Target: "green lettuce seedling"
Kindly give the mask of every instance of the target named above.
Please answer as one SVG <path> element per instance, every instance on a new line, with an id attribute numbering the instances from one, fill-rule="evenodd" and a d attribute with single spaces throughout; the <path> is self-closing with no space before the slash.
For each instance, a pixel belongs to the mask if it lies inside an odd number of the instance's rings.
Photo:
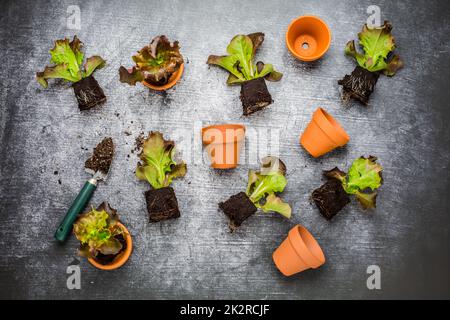
<path id="1" fill-rule="evenodd" d="M 144 47 L 134 56 L 132 58 L 136 65 L 132 69 L 130 72 L 122 65 L 119 70 L 120 81 L 134 86 L 138 82 L 146 81 L 155 85 L 163 85 L 167 84 L 170 78 L 180 67 L 183 63 L 183 58 L 179 50 L 180 50 L 178 40 L 171 44 L 167 37 L 163 35 L 154 38 L 149 45 Z"/>
<path id="2" fill-rule="evenodd" d="M 395 54 L 389 56 L 396 48 L 394 38 L 391 33 L 392 29 L 392 25 L 387 21 L 380 27 L 369 28 L 366 23 L 359 34 L 358 32 L 359 43 L 364 52 L 362 53 L 357 52 L 354 40 L 348 42 L 345 49 L 345 53 L 355 58 L 359 66 L 371 72 L 383 72 L 386 76 L 391 76 L 395 75 L 396 71 L 402 67 L 403 63 L 399 56 Z"/>
<path id="3" fill-rule="evenodd" d="M 246 192 L 247 195 L 257 208 L 261 208 L 264 212 L 268 212 L 272 211 L 277 212 L 286 217 L 291 218 L 291 207 L 275 194 L 283 191 L 287 183 L 286 175 L 286 168 L 283 162 L 277 158 L 271 156 L 263 158 L 262 163 L 261 170 L 257 171 L 249 170 L 248 179 L 248 184 Z"/>
<path id="4" fill-rule="evenodd" d="M 365 209 L 370 208 L 376 208 L 376 203 L 377 189 L 383 184 L 382 173 L 383 167 L 376 162 L 377 158 L 370 155 L 368 158 L 360 157 L 353 162 L 347 174 L 341 171 L 337 167 L 324 173 L 326 177 L 339 180 L 342 184 L 343 189 L 347 194 L 354 195 Z"/>
<path id="5" fill-rule="evenodd" d="M 136 175 L 137 179 L 148 181 L 154 189 L 160 189 L 169 186 L 173 179 L 185 176 L 187 169 L 185 162 L 177 163 L 173 160 L 175 151 L 175 145 L 173 141 L 165 140 L 160 132 L 151 132 L 143 144 L 143 148 L 140 157 L 141 162 L 137 164 Z"/>
<path id="6" fill-rule="evenodd" d="M 80 255 L 91 258 L 95 258 L 100 253 L 104 255 L 114 255 L 120 252 L 122 248 L 122 244 L 116 237 L 125 233 L 118 224 L 119 220 L 116 210 L 112 209 L 107 203 L 103 203 L 96 209 L 92 208 L 91 211 L 81 214 L 73 226 L 73 230 L 76 237 L 79 240 L 81 245 L 79 251 Z"/>
<path id="7" fill-rule="evenodd" d="M 36 73 L 37 80 L 44 88 L 48 87 L 47 79 L 63 79 L 67 81 L 75 83 L 92 75 L 95 70 L 101 68 L 105 65 L 105 61 L 99 56 L 94 56 L 87 58 L 85 63 L 83 66 L 84 55 L 81 49 L 83 44 L 75 35 L 71 43 L 67 38 L 55 41 L 54 48 L 50 50 L 51 57 L 51 61 L 54 65 L 50 67 L 45 67 L 44 71 Z"/>
<path id="8" fill-rule="evenodd" d="M 264 78 L 269 81 L 280 81 L 283 75 L 275 70 L 272 64 L 265 64 L 261 62 L 254 63 L 253 60 L 257 50 L 264 40 L 264 34 L 260 32 L 247 35 L 236 35 L 231 41 L 227 48 L 228 55 L 220 56 L 210 55 L 207 61 L 208 64 L 219 66 L 230 72 L 227 82 L 229 85 L 242 83 L 253 79 Z"/>

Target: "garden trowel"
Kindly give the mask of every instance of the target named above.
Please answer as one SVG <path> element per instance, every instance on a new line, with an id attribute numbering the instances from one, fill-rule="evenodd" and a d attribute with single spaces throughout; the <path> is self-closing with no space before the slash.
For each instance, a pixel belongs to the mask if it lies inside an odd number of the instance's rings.
<path id="1" fill-rule="evenodd" d="M 98 181 L 105 180 L 112 162 L 114 151 L 113 143 L 111 138 L 105 138 L 94 150 L 93 155 L 85 162 L 85 170 L 94 176 L 86 182 L 78 194 L 57 230 L 54 237 L 60 242 L 64 242 L 72 230 L 72 227 L 74 222 L 78 216 L 84 209 L 92 196 L 97 186 Z"/>

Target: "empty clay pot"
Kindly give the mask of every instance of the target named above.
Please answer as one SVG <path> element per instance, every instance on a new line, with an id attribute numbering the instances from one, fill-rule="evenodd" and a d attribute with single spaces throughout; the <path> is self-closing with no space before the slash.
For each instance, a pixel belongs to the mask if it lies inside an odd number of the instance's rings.
<path id="1" fill-rule="evenodd" d="M 114 259 L 112 263 L 105 265 L 98 262 L 94 259 L 89 257 L 88 261 L 94 266 L 99 269 L 104 270 L 112 270 L 120 268 L 120 267 L 126 263 L 129 258 L 131 254 L 133 245 L 131 236 L 127 229 L 123 224 L 119 222 L 119 226 L 121 227 L 124 232 L 125 242 L 126 240 L 127 245 L 126 249 L 118 254 Z"/>
<path id="2" fill-rule="evenodd" d="M 325 263 L 325 257 L 322 250 L 316 240 L 307 229 L 302 226 L 298 225 L 291 229 L 287 237 L 275 251 L 273 254 L 273 260 L 276 266 L 284 276 L 290 276 L 311 268 L 315 269 Z"/>
<path id="3" fill-rule="evenodd" d="M 229 169 L 236 168 L 238 164 L 241 144 L 245 136 L 245 126 L 237 124 L 225 124 L 221 125 L 214 125 L 206 127 L 202 129 L 202 139 L 203 143 L 206 147 L 207 151 L 211 158 L 211 167 L 217 169 Z"/>
<path id="4" fill-rule="evenodd" d="M 312 119 L 305 130 L 300 139 L 301 145 L 314 157 L 319 157 L 336 148 L 343 146 L 349 142 L 349 136 L 336 120 L 322 108 L 318 108 L 314 113 Z"/>
<path id="5" fill-rule="evenodd" d="M 179 69 L 174 73 L 172 75 L 169 80 L 167 84 L 160 86 L 155 85 L 147 82 L 145 80 L 141 82 L 143 85 L 151 89 L 159 91 L 163 91 L 172 88 L 180 79 L 183 73 L 184 69 L 184 64 L 185 63 L 181 64 Z"/>
<path id="6" fill-rule="evenodd" d="M 329 48 L 331 41 L 331 31 L 325 22 L 320 18 L 313 16 L 302 16 L 293 20 L 290 24 L 286 33 L 286 43 L 289 50 L 295 57 L 303 61 L 313 61 L 318 59 L 324 55 Z"/>

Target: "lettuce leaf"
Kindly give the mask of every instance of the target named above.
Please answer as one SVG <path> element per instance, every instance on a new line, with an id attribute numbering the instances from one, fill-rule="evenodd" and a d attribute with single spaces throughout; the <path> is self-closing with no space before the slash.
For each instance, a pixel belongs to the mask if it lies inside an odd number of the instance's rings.
<path id="1" fill-rule="evenodd" d="M 275 193 L 282 192 L 287 184 L 287 179 L 285 178 L 286 168 L 282 161 L 275 157 L 270 156 L 262 159 L 262 165 L 260 171 L 249 170 L 248 179 L 248 183 L 246 193 L 250 200 L 254 203 L 256 207 L 263 209 L 264 212 L 273 211 L 277 212 L 289 218 L 291 215 L 291 209 L 289 204 L 283 202 L 280 198 L 275 195 Z"/>
<path id="2" fill-rule="evenodd" d="M 346 193 L 355 195 L 358 201 L 360 202 L 364 209 L 372 208 L 376 208 L 376 200 L 377 194 L 376 190 L 383 184 L 382 173 L 383 167 L 376 162 L 377 158 L 373 156 L 369 156 L 368 158 L 360 157 L 353 162 L 347 174 L 336 167 L 328 171 L 324 171 L 324 176 L 330 179 L 334 179 L 340 181 Z"/>
<path id="3" fill-rule="evenodd" d="M 44 88 L 48 87 L 47 79 L 61 79 L 72 82 L 77 82 L 84 78 L 89 77 L 95 70 L 104 66 L 105 62 L 100 56 L 94 56 L 87 59 L 83 69 L 84 54 L 81 50 L 83 46 L 82 42 L 75 35 L 71 43 L 67 38 L 55 41 L 54 47 L 50 50 L 51 60 L 50 60 L 54 65 L 49 67 L 45 67 L 44 71 L 35 73 L 37 80 Z"/>
<path id="4" fill-rule="evenodd" d="M 96 209 L 92 208 L 91 211 L 85 213 L 79 216 L 73 226 L 74 233 L 76 237 L 80 242 L 81 246 L 80 250 L 80 254 L 89 257 L 95 257 L 99 252 L 105 255 L 116 254 L 122 249 L 122 244 L 115 237 L 124 233 L 118 224 L 119 220 L 116 209 L 111 208 L 108 204 L 104 202 Z"/>
<path id="5" fill-rule="evenodd" d="M 163 35 L 154 38 L 149 45 L 144 47 L 134 56 L 132 58 L 136 65 L 130 73 L 126 68 L 121 66 L 119 70 L 120 78 L 121 82 L 133 85 L 144 80 L 152 84 L 159 85 L 167 84 L 170 78 L 180 67 L 183 63 L 183 58 L 179 50 L 180 50 L 178 41 L 171 43 L 167 37 Z"/>
<path id="6" fill-rule="evenodd" d="M 173 159 L 175 149 L 175 145 L 173 141 L 165 140 L 160 132 L 151 132 L 143 144 L 143 149 L 140 155 L 141 162 L 138 165 L 136 171 L 136 177 L 141 180 L 145 180 L 149 182 L 154 189 L 158 189 L 169 186 L 173 179 L 182 177 L 186 174 L 187 168 L 184 162 L 177 164 Z"/>
<path id="7" fill-rule="evenodd" d="M 385 75 L 391 76 L 395 75 L 396 71 L 402 67 L 403 63 L 399 56 L 393 54 L 388 61 L 389 54 L 395 50 L 395 40 L 391 33 L 392 29 L 392 25 L 387 21 L 380 27 L 369 28 L 366 23 L 359 34 L 358 32 L 359 43 L 364 52 L 362 53 L 357 52 L 354 40 L 348 42 L 345 49 L 345 53 L 355 58 L 355 59 L 360 66 L 371 72 L 383 71 Z"/>
<path id="8" fill-rule="evenodd" d="M 256 52 L 263 42 L 264 40 L 264 34 L 260 32 L 247 35 L 236 35 L 227 47 L 227 51 L 228 55 L 221 56 L 211 55 L 208 57 L 207 64 L 219 66 L 230 72 L 227 82 L 228 85 L 238 84 L 250 80 L 263 77 L 270 81 L 280 81 L 282 74 L 274 70 L 273 66 L 269 64 L 265 65 L 261 62 L 254 64 L 253 60 Z"/>

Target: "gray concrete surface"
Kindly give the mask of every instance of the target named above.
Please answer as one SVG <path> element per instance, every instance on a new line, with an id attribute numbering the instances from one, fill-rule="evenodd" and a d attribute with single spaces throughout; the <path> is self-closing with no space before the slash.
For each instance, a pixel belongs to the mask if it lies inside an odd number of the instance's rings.
<path id="1" fill-rule="evenodd" d="M 449 28 L 450 5 L 444 1 L 213 1 L 2 1 L 0 13 L 0 182 L 0 298 L 116 298 L 120 299 L 215 298 L 295 299 L 342 298 L 450 298 L 449 133 Z M 282 197 L 294 207 L 291 221 L 274 214 L 259 213 L 251 218 L 234 234 L 228 233 L 227 220 L 217 208 L 217 203 L 246 188 L 247 169 L 257 165 L 245 163 L 234 171 L 219 173 L 193 160 L 200 154 L 198 141 L 194 140 L 194 125 L 237 121 L 258 130 L 261 157 L 268 141 L 263 133 L 274 132 L 272 147 L 277 147 L 288 168 L 288 186 Z M 73 237 L 64 245 L 58 245 L 52 237 L 56 227 L 87 176 L 83 170 L 83 163 L 96 143 L 111 134 L 118 148 L 108 181 L 100 185 L 92 200 L 95 205 L 106 199 L 117 209 L 134 238 L 134 251 L 126 266 L 112 272 L 98 271 L 81 258 L 82 290 L 68 290 L 66 269 L 76 256 L 77 243 Z M 380 5 L 383 19 L 392 21 L 399 52 L 407 66 L 393 78 L 381 77 L 368 107 L 355 104 L 346 107 L 341 102 L 337 80 L 353 70 L 356 63 L 343 55 L 345 43 L 356 36 L 367 17 L 366 8 L 372 4 Z M 190 163 L 186 178 L 174 183 L 182 214 L 180 220 L 148 225 L 143 193 L 149 186 L 133 177 L 137 158 L 131 151 L 139 131 L 160 130 L 178 142 L 181 155 Z M 268 84 L 275 103 L 262 112 L 243 119 L 238 88 L 225 86 L 226 73 L 205 63 L 208 54 L 222 54 L 233 34 L 265 31 L 266 40 L 258 55 L 259 59 L 273 64 L 285 75 L 281 82 Z M 309 200 L 310 192 L 321 184 L 321 170 L 339 166 L 345 170 L 357 156 L 375 154 L 384 168 L 385 183 L 380 191 L 377 210 L 367 213 L 354 203 L 328 223 Z M 94 74 L 109 98 L 105 106 L 85 113 L 79 112 L 71 87 L 55 81 L 44 91 L 33 78 L 49 61 L 49 51 L 55 39 L 76 34 L 84 42 L 87 55 L 99 54 L 109 61 L 107 67 Z M 117 81 L 119 65 L 131 65 L 131 55 L 159 33 L 180 41 L 187 65 L 181 82 L 166 94 L 151 92 L 142 86 L 130 87 Z M 327 262 L 323 267 L 285 279 L 272 265 L 271 254 L 296 223 L 304 225 L 317 237 L 327 256 Z M 324 58 L 314 63 L 300 63 L 290 55 L 284 44 L 285 29 L 292 18 L 305 14 L 315 14 L 325 19 L 333 32 L 332 46 Z M 317 160 L 310 158 L 299 145 L 298 138 L 317 106 L 322 106 L 339 120 L 351 136 L 349 146 Z M 382 290 L 368 290 L 366 268 L 374 264 L 381 267 Z M 74 4 L 81 7 L 81 31 L 66 28 L 67 7 Z"/>

